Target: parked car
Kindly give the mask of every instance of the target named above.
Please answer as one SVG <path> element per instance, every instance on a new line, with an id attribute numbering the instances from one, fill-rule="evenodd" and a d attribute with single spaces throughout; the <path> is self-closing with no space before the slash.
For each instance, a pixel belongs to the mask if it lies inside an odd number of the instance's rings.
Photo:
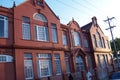
<path id="1" fill-rule="evenodd" d="M 114 73 L 110 76 L 110 80 L 120 80 L 120 71 Z"/>

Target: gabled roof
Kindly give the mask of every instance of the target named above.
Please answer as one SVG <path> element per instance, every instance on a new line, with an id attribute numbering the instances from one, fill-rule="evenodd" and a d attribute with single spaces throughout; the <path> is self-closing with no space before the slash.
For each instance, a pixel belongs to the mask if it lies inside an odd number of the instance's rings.
<path id="1" fill-rule="evenodd" d="M 81 27 L 82 30 L 86 30 L 89 31 L 92 26 L 92 22 L 89 23 Z"/>
<path id="2" fill-rule="evenodd" d="M 45 1 L 46 0 L 43 0 L 45 4 L 53 14 L 59 21 L 60 19 L 59 18 L 52 10 Z M 17 5 L 16 7 L 21 5 L 31 0 L 27 0 L 25 1 L 24 2 Z"/>

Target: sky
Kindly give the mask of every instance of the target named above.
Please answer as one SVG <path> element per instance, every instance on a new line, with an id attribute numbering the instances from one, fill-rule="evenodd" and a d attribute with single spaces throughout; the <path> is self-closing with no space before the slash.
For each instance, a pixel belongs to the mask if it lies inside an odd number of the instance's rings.
<path id="1" fill-rule="evenodd" d="M 86 24 L 90 22 L 91 22 L 91 18 L 94 16 L 98 17 L 97 18 L 98 23 L 100 27 L 103 31 L 105 35 L 109 37 L 110 41 L 111 39 L 111 35 L 109 30 L 104 30 L 110 26 L 107 25 L 109 24 L 103 21 L 107 19 L 107 17 L 112 18 L 110 17 L 114 17 L 116 18 L 111 21 L 111 26 L 117 26 L 112 29 L 114 37 L 115 38 L 120 38 L 120 10 L 119 11 L 120 5 L 120 0 L 45 0 L 46 2 L 56 15 L 59 16 L 60 20 L 61 23 L 66 24 L 74 18 L 74 20 L 78 22 L 80 26 L 81 27 Z M 13 3 L 13 1 L 15 1 L 15 2 L 17 5 L 25 1 L 25 0 L 1 0 L 0 3 L 1 6 L 10 7 L 12 7 Z"/>

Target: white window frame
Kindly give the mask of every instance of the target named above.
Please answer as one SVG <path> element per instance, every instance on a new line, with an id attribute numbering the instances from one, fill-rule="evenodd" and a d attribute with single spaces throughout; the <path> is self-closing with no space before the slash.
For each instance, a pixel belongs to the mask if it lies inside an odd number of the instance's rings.
<path id="1" fill-rule="evenodd" d="M 46 33 L 46 28 L 48 32 L 48 27 L 42 26 L 35 25 L 37 26 L 35 26 L 36 32 L 36 40 L 39 41 L 43 41 L 48 42 L 49 41 L 48 38 L 49 40 L 49 35 L 47 31 Z M 42 28 L 43 29 L 43 33 L 41 34 L 44 34 L 44 39 L 41 39 L 39 33 L 39 28 Z"/>
<path id="2" fill-rule="evenodd" d="M 38 70 L 39 78 L 42 77 L 47 77 L 52 75 L 52 70 L 51 70 L 52 68 L 51 64 L 51 60 L 38 60 Z M 42 66 L 41 63 L 43 62 L 48 62 L 46 63 L 48 66 L 48 75 L 44 75 L 44 76 L 40 73 L 42 73 L 41 66 Z"/>
<path id="3" fill-rule="evenodd" d="M 0 20 L 4 20 L 4 36 L 0 36 L 0 38 L 8 38 L 8 17 L 0 15 L 0 17 L 1 17 L 5 18 L 3 19 L 0 18 Z"/>
<path id="4" fill-rule="evenodd" d="M 25 66 L 26 68 L 26 62 L 30 62 L 31 63 L 32 71 L 31 69 L 32 73 L 31 71 L 32 74 L 29 74 L 30 72 L 26 74 L 30 76 L 27 78 L 26 77 L 26 76 L 25 67 L 24 69 L 25 74 L 24 72 L 25 76 L 25 80 L 33 80 L 34 79 L 33 68 L 32 60 L 24 60 L 24 68 Z M 28 68 L 30 65 L 31 64 L 27 65 Z"/>
<path id="5" fill-rule="evenodd" d="M 22 32 L 23 39 L 30 40 L 31 36 L 30 38 L 30 24 L 26 23 L 22 23 Z M 25 31 L 23 27 L 26 27 L 27 25 L 27 29 L 29 27 L 29 32 L 26 32 Z M 26 33 L 27 33 L 27 37 L 26 38 Z M 28 30 L 27 30 L 27 31 L 28 31 Z"/>

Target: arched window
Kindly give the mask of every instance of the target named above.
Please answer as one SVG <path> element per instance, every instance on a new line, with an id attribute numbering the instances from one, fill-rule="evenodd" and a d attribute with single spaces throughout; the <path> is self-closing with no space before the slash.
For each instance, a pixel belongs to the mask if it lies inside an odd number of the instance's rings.
<path id="1" fill-rule="evenodd" d="M 74 46 L 80 46 L 81 45 L 80 41 L 80 37 L 78 32 L 74 32 L 72 33 L 74 44 Z"/>
<path id="2" fill-rule="evenodd" d="M 3 62 L 13 62 L 13 57 L 9 55 L 5 55 L 1 54 L 0 57 L 0 63 Z"/>
<path id="3" fill-rule="evenodd" d="M 99 32 L 97 32 L 98 36 L 98 43 L 99 47 L 102 47 L 102 40 Z"/>
<path id="4" fill-rule="evenodd" d="M 38 20 L 44 22 L 48 22 L 47 18 L 42 14 L 36 13 L 33 15 L 33 19 Z"/>

